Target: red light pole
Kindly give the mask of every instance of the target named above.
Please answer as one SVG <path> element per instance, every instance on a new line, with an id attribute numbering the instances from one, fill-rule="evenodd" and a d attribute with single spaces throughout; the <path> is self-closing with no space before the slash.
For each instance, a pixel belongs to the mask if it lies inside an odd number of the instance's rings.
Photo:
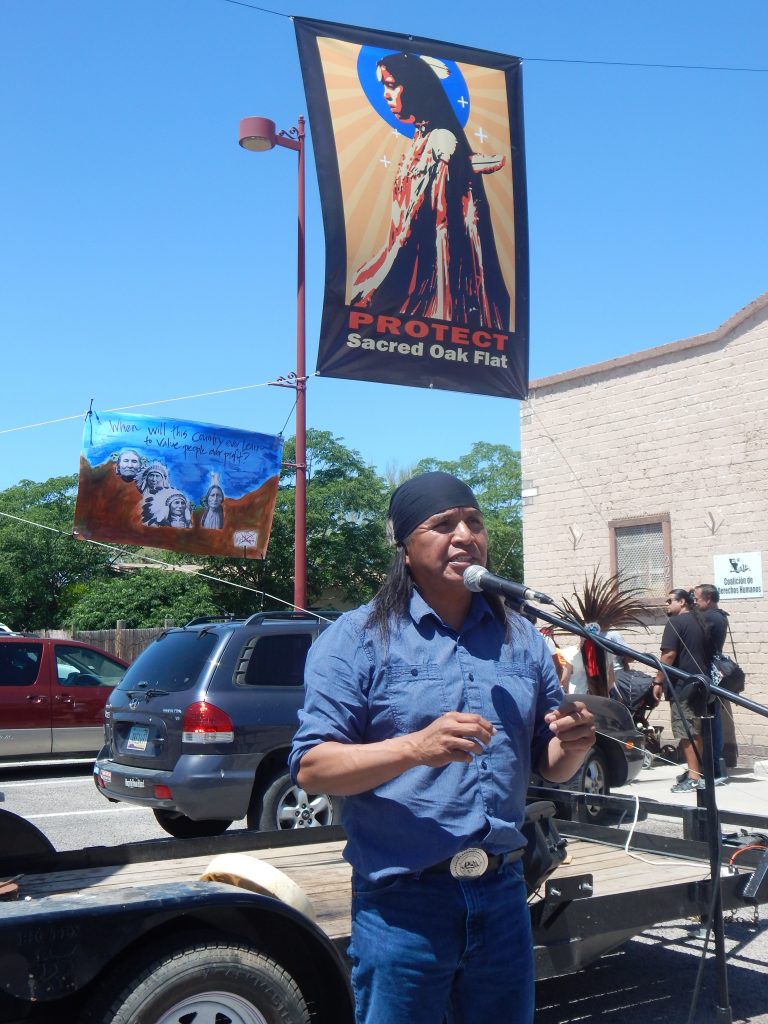
<path id="1" fill-rule="evenodd" d="M 283 386 L 296 387 L 295 433 L 296 437 L 295 476 L 295 525 L 294 606 L 300 610 L 306 607 L 306 409 L 306 359 L 305 306 L 305 168 L 304 155 L 305 125 L 304 116 L 299 116 L 297 127 L 277 133 L 274 121 L 261 117 L 251 117 L 240 120 L 239 145 L 249 151 L 260 152 L 279 146 L 296 151 L 298 155 L 298 213 L 296 370 L 294 381 L 278 381 Z"/>

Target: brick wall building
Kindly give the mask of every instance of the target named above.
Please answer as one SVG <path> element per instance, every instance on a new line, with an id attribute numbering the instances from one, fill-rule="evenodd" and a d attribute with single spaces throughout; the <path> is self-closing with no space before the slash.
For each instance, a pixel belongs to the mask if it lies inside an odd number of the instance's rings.
<path id="1" fill-rule="evenodd" d="M 768 292 L 712 332 L 530 382 L 529 400 L 521 404 L 521 430 L 525 582 L 556 597 L 569 596 L 598 565 L 605 576 L 618 567 L 638 575 L 654 610 L 649 616 L 649 632 L 626 633 L 628 644 L 658 654 L 666 589 L 714 581 L 714 557 L 732 552 L 768 552 Z M 768 583 L 765 598 L 722 600 L 721 607 L 729 613 L 739 662 L 748 674 L 746 696 L 768 704 Z M 734 706 L 734 725 L 740 765 L 768 758 L 768 720 Z M 669 724 L 667 706 L 656 713 L 658 724 Z"/>

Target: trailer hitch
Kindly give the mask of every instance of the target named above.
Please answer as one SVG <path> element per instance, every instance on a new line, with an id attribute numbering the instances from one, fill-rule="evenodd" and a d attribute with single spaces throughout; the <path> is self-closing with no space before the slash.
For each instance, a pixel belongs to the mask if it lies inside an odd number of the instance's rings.
<path id="1" fill-rule="evenodd" d="M 768 876 L 768 848 L 765 848 L 753 872 L 749 875 L 740 895 L 745 901 L 759 902 L 763 888 Z"/>

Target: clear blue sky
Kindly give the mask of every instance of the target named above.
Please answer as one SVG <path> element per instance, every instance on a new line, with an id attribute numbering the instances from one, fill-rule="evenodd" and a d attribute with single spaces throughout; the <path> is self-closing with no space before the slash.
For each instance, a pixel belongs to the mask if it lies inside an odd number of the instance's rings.
<path id="1" fill-rule="evenodd" d="M 10 428 L 76 415 L 88 408 L 109 409 L 264 382 L 295 367 L 295 158 L 283 149 L 259 157 L 237 147 L 238 121 L 262 113 L 287 128 L 306 110 L 291 20 L 219 0 L 4 0 L 0 4 L 0 223 L 0 332 L 3 390 L 0 442 L 0 487 L 77 471 L 82 421 L 16 431 Z M 768 4 L 763 0 L 665 0 L 488 4 L 394 0 L 382 5 L 326 0 L 291 13 L 464 43 L 523 56 L 531 268 L 531 377 L 542 376 L 710 330 L 768 288 L 765 119 L 768 108 L 768 73 L 611 66 L 580 61 L 767 68 Z M 457 457 L 478 440 L 519 445 L 517 401 L 314 377 L 309 388 L 308 424 L 341 437 L 375 467 L 407 466 L 424 456 Z M 292 392 L 274 387 L 146 407 L 152 416 L 174 416 L 269 433 L 293 433 Z M 312 151 L 308 163 L 308 367 L 314 369 L 323 277 L 324 247 Z"/>

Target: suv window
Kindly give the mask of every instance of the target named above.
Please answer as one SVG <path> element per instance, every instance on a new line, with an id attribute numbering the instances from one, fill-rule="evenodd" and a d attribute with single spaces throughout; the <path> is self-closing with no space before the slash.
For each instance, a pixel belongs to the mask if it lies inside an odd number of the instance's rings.
<path id="1" fill-rule="evenodd" d="M 0 643 L 0 686 L 30 686 L 34 684 L 37 678 L 41 659 L 42 645 L 38 643 L 13 643 Z"/>
<path id="2" fill-rule="evenodd" d="M 311 645 L 311 636 L 306 633 L 289 633 L 289 634 L 260 636 L 248 644 L 243 652 L 240 665 L 236 674 L 236 683 L 248 686 L 286 686 L 299 687 L 303 685 L 304 668 L 307 654 Z"/>
<path id="3" fill-rule="evenodd" d="M 157 687 L 169 692 L 177 692 L 192 688 L 210 661 L 220 639 L 216 632 L 204 631 L 181 631 L 168 633 L 151 644 L 129 668 L 119 685 L 119 690 L 128 690 L 143 684 L 149 687 Z"/>
<path id="4" fill-rule="evenodd" d="M 67 686 L 102 686 L 115 687 L 126 671 L 124 667 L 101 653 L 88 649 L 65 645 L 55 645 L 56 666 L 58 683 Z"/>

